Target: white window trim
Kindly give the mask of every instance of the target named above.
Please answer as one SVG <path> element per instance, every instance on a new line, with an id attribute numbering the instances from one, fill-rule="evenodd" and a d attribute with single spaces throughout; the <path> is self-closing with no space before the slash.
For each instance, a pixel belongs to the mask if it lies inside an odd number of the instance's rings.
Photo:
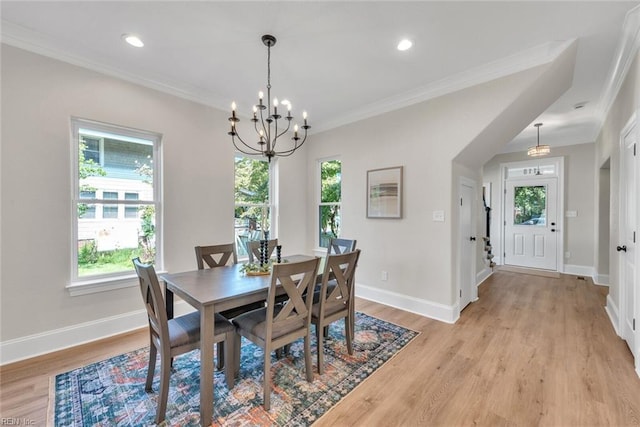
<path id="1" fill-rule="evenodd" d="M 103 123 L 77 117 L 71 117 L 70 141 L 71 147 L 71 185 L 72 215 L 77 212 L 76 205 L 80 201 L 78 185 L 79 180 L 78 173 L 79 152 L 78 145 L 80 128 L 91 128 L 98 136 L 103 132 L 110 135 L 117 134 L 130 138 L 130 142 L 140 142 L 136 139 L 152 140 L 154 165 L 153 172 L 153 202 L 143 202 L 143 204 L 153 204 L 156 208 L 155 224 L 156 228 L 156 247 L 155 268 L 158 273 L 163 272 L 163 228 L 162 224 L 163 212 L 161 169 L 162 165 L 161 146 L 162 135 L 158 133 L 134 129 L 121 126 Z M 137 286 L 138 282 L 135 273 L 131 271 L 88 278 L 78 278 L 77 273 L 78 247 L 77 243 L 78 229 L 78 220 L 74 217 L 72 221 L 71 239 L 72 245 L 71 270 L 71 276 L 66 288 L 71 296 L 77 296 Z M 140 205 L 139 201 L 122 201 L 124 205 L 133 203 Z M 104 155 L 101 143 L 101 160 Z"/>

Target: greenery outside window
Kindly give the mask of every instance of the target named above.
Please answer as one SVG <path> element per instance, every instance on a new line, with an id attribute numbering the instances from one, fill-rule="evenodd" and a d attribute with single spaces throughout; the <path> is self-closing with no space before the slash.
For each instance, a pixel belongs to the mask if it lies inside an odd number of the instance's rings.
<path id="1" fill-rule="evenodd" d="M 72 146 L 75 157 L 74 165 L 73 200 L 74 205 L 73 238 L 77 243 L 73 249 L 72 282 L 82 282 L 115 279 L 133 274 L 132 258 L 139 257 L 145 262 L 154 263 L 158 269 L 160 241 L 156 231 L 160 221 L 160 190 L 156 184 L 160 182 L 159 157 L 160 136 L 157 134 L 79 119 L 72 119 Z"/>
<path id="2" fill-rule="evenodd" d="M 240 155 L 235 155 L 235 184 L 234 188 L 235 206 L 234 223 L 236 248 L 239 257 L 248 257 L 247 246 L 247 241 L 275 238 L 272 222 L 273 205 L 271 201 L 270 178 L 270 169 L 269 164 L 266 160 Z"/>
<path id="3" fill-rule="evenodd" d="M 335 238 L 340 236 L 341 215 L 341 160 L 330 160 L 320 161 L 319 167 L 320 171 L 320 198 L 318 207 L 319 229 L 319 246 L 327 248 L 331 238 Z"/>

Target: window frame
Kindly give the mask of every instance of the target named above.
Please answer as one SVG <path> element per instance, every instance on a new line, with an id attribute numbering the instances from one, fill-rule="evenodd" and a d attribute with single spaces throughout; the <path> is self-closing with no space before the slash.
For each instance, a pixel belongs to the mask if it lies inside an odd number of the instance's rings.
<path id="1" fill-rule="evenodd" d="M 315 213 L 316 217 L 315 224 L 315 241 L 316 247 L 322 250 L 327 249 L 327 247 L 321 246 L 320 229 L 321 231 L 321 219 L 320 210 L 322 206 L 338 206 L 341 218 L 342 216 L 342 171 L 343 163 L 340 156 L 332 156 L 323 158 L 317 160 L 316 167 L 316 206 Z M 340 161 L 340 202 L 322 202 L 322 164 L 331 161 Z M 342 229 L 340 220 L 340 229 L 337 237 L 340 237 Z"/>
<path id="2" fill-rule="evenodd" d="M 233 177 L 234 193 L 234 207 L 233 228 L 234 241 L 238 254 L 239 260 L 247 260 L 249 255 L 240 255 L 240 250 L 238 247 L 235 225 L 235 210 L 239 207 L 267 207 L 269 210 L 269 239 L 277 238 L 278 234 L 277 213 L 277 198 L 275 189 L 276 187 L 275 183 L 277 178 L 277 159 L 273 159 L 269 162 L 261 156 L 255 155 L 251 155 L 236 151 L 233 158 L 234 164 L 234 173 Z M 266 162 L 268 166 L 268 199 L 266 204 L 250 203 L 237 203 L 235 196 L 235 184 L 236 180 L 235 161 L 237 157 L 247 158 L 253 160 Z"/>
<path id="3" fill-rule="evenodd" d="M 153 205 L 155 209 L 155 263 L 156 271 L 163 271 L 162 222 L 163 218 L 162 205 L 162 152 L 161 148 L 162 134 L 75 117 L 71 117 L 70 135 L 71 159 L 71 239 L 72 245 L 71 249 L 70 282 L 66 287 L 72 296 L 81 295 L 132 286 L 136 286 L 136 282 L 131 280 L 136 277 L 133 265 L 130 270 L 113 273 L 79 277 L 78 272 L 78 253 L 79 219 L 77 215 L 77 205 L 84 203 L 90 205 L 92 201 L 103 206 L 114 205 L 125 207 L 131 205 Z M 153 200 L 119 200 L 97 198 L 101 192 L 96 192 L 96 199 L 88 199 L 81 197 L 79 181 L 79 137 L 81 128 L 97 134 L 114 135 L 121 137 L 125 140 L 129 138 L 133 142 L 137 139 L 152 141 L 153 165 Z M 100 148 L 100 166 L 104 165 L 104 149 L 101 143 Z M 118 212 L 118 219 L 126 220 L 123 209 Z M 95 219 L 99 219 L 97 205 Z"/>

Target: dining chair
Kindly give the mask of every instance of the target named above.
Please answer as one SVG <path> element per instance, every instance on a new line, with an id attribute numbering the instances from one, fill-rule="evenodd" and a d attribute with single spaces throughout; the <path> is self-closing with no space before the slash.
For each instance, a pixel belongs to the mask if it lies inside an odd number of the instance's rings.
<path id="1" fill-rule="evenodd" d="M 252 263 L 258 262 L 260 258 L 261 240 L 252 240 L 247 243 L 247 249 L 249 262 Z M 278 245 L 278 238 L 274 239 L 268 240 L 267 247 L 268 257 L 272 257 L 271 256 Z"/>
<path id="2" fill-rule="evenodd" d="M 316 293 L 311 311 L 311 323 L 315 325 L 318 349 L 317 353 L 318 371 L 322 375 L 324 371 L 324 353 L 323 345 L 328 325 L 344 317 L 346 343 L 348 354 L 353 355 L 354 318 L 353 301 L 355 271 L 360 254 L 360 250 L 336 255 L 327 255 L 319 295 Z"/>
<path id="3" fill-rule="evenodd" d="M 195 246 L 195 250 L 198 270 L 205 269 L 205 265 L 210 268 L 222 267 L 228 265 L 230 260 L 234 264 L 238 263 L 236 247 L 232 242 L 227 244 L 222 244 L 203 246 Z M 227 310 L 220 313 L 225 319 L 230 320 L 239 315 L 249 311 L 264 307 L 264 302 L 259 301 L 253 303 Z M 218 342 L 218 358 L 217 369 L 223 369 L 225 361 L 224 352 L 225 342 Z M 234 354 L 234 363 L 239 361 L 239 354 Z M 238 371 L 238 365 L 234 369 Z"/>
<path id="4" fill-rule="evenodd" d="M 234 265 L 238 263 L 236 248 L 234 243 L 230 243 L 228 244 L 223 244 L 204 246 L 195 246 L 195 250 L 198 269 L 204 269 L 204 264 L 211 268 L 227 265 L 231 260 Z"/>
<path id="5" fill-rule="evenodd" d="M 313 376 L 310 343 L 310 318 L 312 299 L 312 289 L 315 284 L 320 258 L 314 258 L 306 261 L 278 264 L 273 266 L 266 307 L 243 314 L 233 319 L 233 323 L 237 328 L 238 333 L 263 348 L 264 352 L 264 376 L 263 387 L 264 391 L 263 404 L 265 410 L 270 410 L 271 378 L 271 352 L 304 336 L 304 351 L 306 378 L 309 383 L 313 380 Z M 276 302 L 276 296 L 277 292 L 286 292 L 288 299 L 281 304 Z"/>
<path id="6" fill-rule="evenodd" d="M 169 387 L 169 382 L 173 358 L 177 356 L 199 348 L 200 344 L 200 313 L 196 311 L 173 319 L 168 319 L 164 299 L 155 269 L 152 265 L 144 264 L 136 257 L 133 262 L 139 281 L 140 290 L 146 308 L 149 325 L 150 346 L 148 371 L 144 390 L 151 393 L 158 351 L 160 355 L 160 388 L 155 423 L 160 424 L 165 418 Z M 235 327 L 227 320 L 221 316 L 215 315 L 215 331 L 214 342 L 226 341 L 227 360 L 233 360 L 232 352 L 235 347 Z M 234 385 L 234 364 L 227 364 L 225 371 L 227 386 L 231 389 Z"/>
<path id="7" fill-rule="evenodd" d="M 327 249 L 327 254 L 340 254 L 348 252 L 353 252 L 356 248 L 357 240 L 338 238 L 331 238 L 329 242 L 328 251 Z"/>

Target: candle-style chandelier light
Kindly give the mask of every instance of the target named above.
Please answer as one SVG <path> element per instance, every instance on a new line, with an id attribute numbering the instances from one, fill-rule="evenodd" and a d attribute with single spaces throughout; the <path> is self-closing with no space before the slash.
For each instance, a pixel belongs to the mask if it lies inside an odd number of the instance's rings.
<path id="1" fill-rule="evenodd" d="M 236 103 L 232 102 L 232 116 L 228 119 L 231 123 L 231 128 L 228 134 L 232 136 L 232 141 L 236 149 L 245 154 L 253 155 L 260 154 L 266 156 L 270 162 L 274 156 L 286 157 L 292 154 L 303 145 L 307 137 L 307 131 L 310 127 L 307 123 L 307 112 L 303 112 L 304 123 L 301 127 L 304 132 L 303 138 L 299 137 L 299 128 L 297 124 L 293 127 L 293 145 L 283 148 L 277 148 L 278 139 L 289 131 L 293 117 L 291 113 L 291 102 L 283 101 L 287 108 L 287 115 L 283 117 L 278 112 L 279 102 L 277 98 L 271 99 L 270 66 L 270 48 L 276 44 L 276 37 L 267 34 L 262 36 L 262 41 L 267 48 L 267 100 L 263 102 L 263 92 L 259 92 L 259 103 L 253 107 L 253 116 L 250 120 L 254 123 L 254 127 L 259 140 L 253 145 L 246 143 L 239 135 L 236 125 L 240 120 L 236 115 Z M 279 119 L 286 119 L 286 128 L 280 124 Z"/>

